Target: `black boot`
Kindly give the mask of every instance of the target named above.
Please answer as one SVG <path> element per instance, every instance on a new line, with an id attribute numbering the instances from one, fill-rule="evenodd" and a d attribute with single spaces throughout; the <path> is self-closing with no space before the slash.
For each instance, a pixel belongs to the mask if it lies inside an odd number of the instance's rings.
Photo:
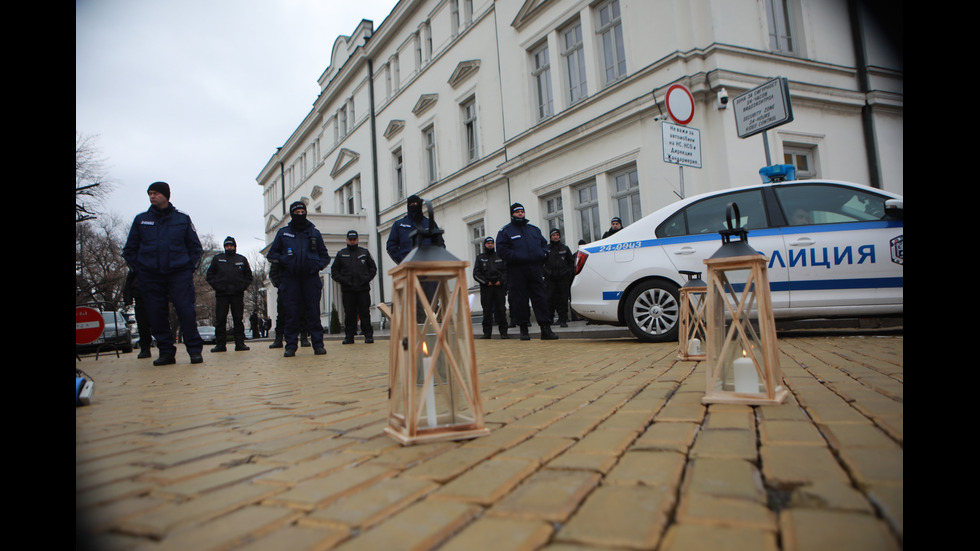
<path id="1" fill-rule="evenodd" d="M 525 341 L 530 340 L 529 330 L 527 325 L 521 325 L 519 326 L 520 332 L 520 340 Z"/>
<path id="2" fill-rule="evenodd" d="M 283 333 L 277 331 L 275 334 L 274 341 L 269 347 L 270 349 L 283 348 L 284 344 L 283 343 Z"/>
<path id="3" fill-rule="evenodd" d="M 552 330 L 550 324 L 540 324 L 541 334 L 541 340 L 555 340 L 559 338 Z"/>
<path id="4" fill-rule="evenodd" d="M 508 339 L 510 338 L 508 334 L 508 328 L 505 324 L 499 328 L 500 338 L 503 339 Z"/>

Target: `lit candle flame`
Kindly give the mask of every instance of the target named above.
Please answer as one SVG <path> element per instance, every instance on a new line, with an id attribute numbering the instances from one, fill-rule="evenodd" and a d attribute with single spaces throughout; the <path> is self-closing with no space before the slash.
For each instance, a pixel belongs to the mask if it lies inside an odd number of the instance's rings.
<path id="1" fill-rule="evenodd" d="M 423 353 L 425 356 L 429 356 L 428 349 L 427 350 L 427 345 L 423 340 L 423 345 L 422 349 Z"/>

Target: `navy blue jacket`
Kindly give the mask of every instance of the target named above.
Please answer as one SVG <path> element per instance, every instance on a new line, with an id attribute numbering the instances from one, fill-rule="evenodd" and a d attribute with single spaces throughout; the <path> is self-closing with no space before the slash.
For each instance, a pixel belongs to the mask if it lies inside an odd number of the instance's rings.
<path id="1" fill-rule="evenodd" d="M 512 267 L 535 264 L 540 267 L 548 256 L 549 250 L 548 242 L 543 236 L 539 228 L 528 223 L 526 219 L 522 220 L 513 219 L 511 223 L 505 226 L 498 232 L 495 242 L 497 253 L 506 263 L 508 267 Z"/>
<path id="2" fill-rule="evenodd" d="M 307 221 L 304 227 L 297 229 L 292 222 L 279 230 L 272 243 L 267 257 L 270 262 L 279 264 L 282 274 L 287 276 L 300 277 L 316 275 L 330 263 L 330 257 L 320 233 L 313 224 Z"/>
<path id="3" fill-rule="evenodd" d="M 417 229 L 416 221 L 410 215 L 408 215 L 397 221 L 393 225 L 386 244 L 386 249 L 389 255 L 396 263 L 400 263 L 411 251 L 413 247 L 411 233 Z M 438 235 L 433 238 L 424 239 L 422 244 L 434 245 L 441 247 L 446 247 L 442 235 Z M 430 222 L 429 218 L 423 217 L 418 225 L 422 229 L 428 229 Z"/>
<path id="4" fill-rule="evenodd" d="M 172 204 L 162 211 L 151 206 L 147 211 L 136 216 L 123 250 L 123 257 L 130 268 L 139 274 L 141 272 L 157 274 L 164 274 L 197 269 L 203 254 L 203 248 L 190 217 L 174 208 Z"/>

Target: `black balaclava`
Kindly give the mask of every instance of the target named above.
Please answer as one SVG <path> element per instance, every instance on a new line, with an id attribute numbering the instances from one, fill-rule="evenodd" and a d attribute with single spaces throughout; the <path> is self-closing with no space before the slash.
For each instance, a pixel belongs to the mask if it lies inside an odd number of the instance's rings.
<path id="1" fill-rule="evenodd" d="M 290 205 L 289 211 L 291 218 L 291 224 L 297 228 L 304 228 L 307 222 L 306 218 L 306 214 L 299 214 L 295 213 L 296 210 L 301 209 L 306 210 L 306 205 L 301 201 L 296 201 Z"/>
<path id="2" fill-rule="evenodd" d="M 411 195 L 407 201 L 407 211 L 410 216 L 417 221 L 423 217 L 422 199 L 416 195 Z"/>

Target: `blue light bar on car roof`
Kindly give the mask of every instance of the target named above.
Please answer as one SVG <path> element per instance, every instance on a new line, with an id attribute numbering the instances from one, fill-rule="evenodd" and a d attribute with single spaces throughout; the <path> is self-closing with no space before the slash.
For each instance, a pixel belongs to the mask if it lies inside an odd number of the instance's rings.
<path id="1" fill-rule="evenodd" d="M 773 165 L 761 168 L 759 172 L 762 177 L 763 183 L 767 183 L 778 182 L 796 179 L 796 166 L 789 164 L 781 164 L 779 165 Z"/>

